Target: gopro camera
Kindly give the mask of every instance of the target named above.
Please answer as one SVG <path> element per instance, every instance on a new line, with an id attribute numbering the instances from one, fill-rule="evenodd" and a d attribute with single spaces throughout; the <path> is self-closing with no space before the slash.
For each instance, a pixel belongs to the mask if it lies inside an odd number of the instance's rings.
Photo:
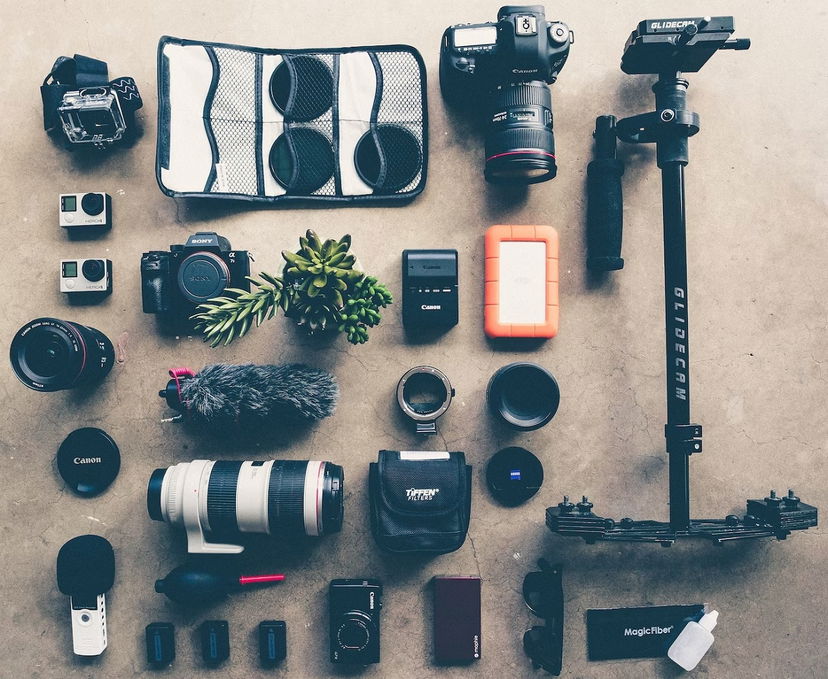
<path id="1" fill-rule="evenodd" d="M 60 283 L 60 292 L 70 294 L 94 294 L 102 296 L 112 294 L 112 263 L 109 259 L 90 258 L 88 259 L 81 259 L 61 260 Z"/>
<path id="2" fill-rule="evenodd" d="M 179 321 L 184 321 L 194 314 L 197 306 L 223 294 L 224 290 L 229 287 L 249 291 L 250 254 L 243 250 L 232 250 L 228 239 L 213 232 L 198 232 L 188 238 L 186 244 L 172 245 L 169 252 L 161 251 L 144 252 L 141 262 L 143 312 L 166 315 Z"/>
<path id="3" fill-rule="evenodd" d="M 101 192 L 59 194 L 59 222 L 61 227 L 70 228 L 94 227 L 103 230 L 111 227 L 111 199 L 108 194 Z"/>
<path id="4" fill-rule="evenodd" d="M 382 586 L 377 580 L 338 579 L 331 581 L 329 589 L 330 630 L 330 658 L 332 663 L 341 664 L 366 665 L 380 662 L 380 618 Z"/>

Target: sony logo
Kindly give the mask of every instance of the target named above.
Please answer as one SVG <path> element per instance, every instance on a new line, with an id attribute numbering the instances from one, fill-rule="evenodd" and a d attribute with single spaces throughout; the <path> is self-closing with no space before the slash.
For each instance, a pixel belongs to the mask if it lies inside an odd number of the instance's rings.
<path id="1" fill-rule="evenodd" d="M 421 305 L 421 310 L 441 310 L 441 305 L 433 304 L 425 304 Z"/>
<path id="2" fill-rule="evenodd" d="M 408 501 L 416 502 L 423 501 L 431 501 L 439 492 L 439 488 L 411 488 L 406 490 L 406 497 Z"/>
<path id="3" fill-rule="evenodd" d="M 655 21 L 651 23 L 650 27 L 652 30 L 671 29 L 682 29 L 688 25 L 695 25 L 695 21 L 691 20 L 675 20 L 673 21 Z"/>
<path id="4" fill-rule="evenodd" d="M 210 280 L 209 276 L 203 275 L 194 275 L 190 277 L 190 280 L 194 282 L 203 282 L 208 281 Z"/>
<path id="5" fill-rule="evenodd" d="M 638 628 L 637 629 L 629 628 L 624 628 L 624 636 L 636 636 L 640 637 L 657 634 L 657 635 L 670 634 L 674 626 L 672 625 L 668 627 L 662 627 L 658 626 Z"/>
<path id="6" fill-rule="evenodd" d="M 193 238 L 195 239 L 190 239 L 190 243 L 195 244 L 209 244 L 213 242 L 213 238 L 203 238 L 197 239 Z"/>
<path id="7" fill-rule="evenodd" d="M 82 458 L 80 457 L 76 457 L 72 460 L 74 464 L 84 464 L 101 463 L 102 459 L 99 457 L 86 457 Z"/>

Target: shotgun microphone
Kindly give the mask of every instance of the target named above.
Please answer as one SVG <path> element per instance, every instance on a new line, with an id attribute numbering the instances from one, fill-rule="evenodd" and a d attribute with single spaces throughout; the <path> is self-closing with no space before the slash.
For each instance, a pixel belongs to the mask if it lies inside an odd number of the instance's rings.
<path id="1" fill-rule="evenodd" d="M 71 539 L 62 546 L 57 556 L 57 582 L 59 591 L 70 597 L 70 608 L 72 624 L 73 652 L 81 656 L 97 656 L 103 653 L 107 645 L 105 595 L 114 582 L 115 566 L 113 547 L 106 539 L 95 535 L 83 535 Z"/>

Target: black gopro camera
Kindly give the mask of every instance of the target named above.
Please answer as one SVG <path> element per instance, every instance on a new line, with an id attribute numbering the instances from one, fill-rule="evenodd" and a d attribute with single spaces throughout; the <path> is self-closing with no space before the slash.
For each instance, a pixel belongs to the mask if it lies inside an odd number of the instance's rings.
<path id="1" fill-rule="evenodd" d="M 446 29 L 442 38 L 440 60 L 441 92 L 448 103 L 477 109 L 484 102 L 489 113 L 489 129 L 486 136 L 485 178 L 495 183 L 530 184 L 551 179 L 557 174 L 551 96 L 548 85 L 554 83 L 565 63 L 574 37 L 568 26 L 562 22 L 546 20 L 544 6 L 501 6 L 496 22 L 454 25 Z"/>
<path id="2" fill-rule="evenodd" d="M 228 239 L 213 232 L 198 232 L 188 238 L 185 245 L 172 245 L 169 252 L 153 251 L 143 253 L 141 262 L 143 312 L 164 315 L 183 322 L 193 314 L 198 305 L 222 294 L 226 288 L 231 287 L 249 291 L 250 255 L 246 250 L 232 250 Z"/>
<path id="3" fill-rule="evenodd" d="M 380 662 L 380 618 L 382 586 L 378 581 L 353 579 L 338 579 L 331 581 L 329 590 L 330 634 L 330 658 L 332 663 L 362 665 Z"/>

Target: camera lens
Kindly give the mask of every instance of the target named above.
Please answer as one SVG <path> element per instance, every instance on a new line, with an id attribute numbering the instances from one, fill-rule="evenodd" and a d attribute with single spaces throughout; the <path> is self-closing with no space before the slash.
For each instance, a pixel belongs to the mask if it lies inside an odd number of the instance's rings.
<path id="1" fill-rule="evenodd" d="M 90 259 L 85 260 L 81 268 L 83 276 L 88 280 L 94 282 L 99 281 L 104 277 L 105 271 L 105 266 L 103 261 L 98 259 Z"/>
<path id="2" fill-rule="evenodd" d="M 74 323 L 51 318 L 40 318 L 32 321 L 21 328 L 12 341 L 10 349 L 10 359 L 14 372 L 23 384 L 34 390 L 47 392 L 63 390 L 102 379 L 110 372 L 114 359 L 114 348 L 109 339 L 98 330 Z"/>
<path id="3" fill-rule="evenodd" d="M 347 651 L 356 652 L 364 650 L 368 645 L 371 639 L 371 627 L 374 627 L 373 623 L 368 616 L 363 613 L 356 611 L 352 611 L 347 614 L 337 630 L 337 642 L 342 649 Z"/>
<path id="4" fill-rule="evenodd" d="M 486 155 L 485 176 L 488 182 L 510 184 L 530 184 L 545 181 L 555 177 L 557 169 L 556 164 L 550 89 L 544 82 L 531 81 L 524 83 L 517 83 L 497 89 L 493 94 L 491 126 L 486 139 Z"/>
<path id="5" fill-rule="evenodd" d="M 344 479 L 342 467 L 329 462 L 276 460 L 264 461 L 214 461 L 197 460 L 152 472 L 147 491 L 147 508 L 151 519 L 184 525 L 191 530 L 200 526 L 216 540 L 235 541 L 241 533 L 261 533 L 286 536 L 310 535 L 317 536 L 340 531 L 343 519 Z M 200 493 L 206 488 L 206 497 L 190 515 L 183 501 L 191 492 Z"/>
<path id="6" fill-rule="evenodd" d="M 87 214 L 93 216 L 99 215 L 104 209 L 104 198 L 102 194 L 98 193 L 85 193 L 81 200 L 81 206 L 83 211 Z"/>

